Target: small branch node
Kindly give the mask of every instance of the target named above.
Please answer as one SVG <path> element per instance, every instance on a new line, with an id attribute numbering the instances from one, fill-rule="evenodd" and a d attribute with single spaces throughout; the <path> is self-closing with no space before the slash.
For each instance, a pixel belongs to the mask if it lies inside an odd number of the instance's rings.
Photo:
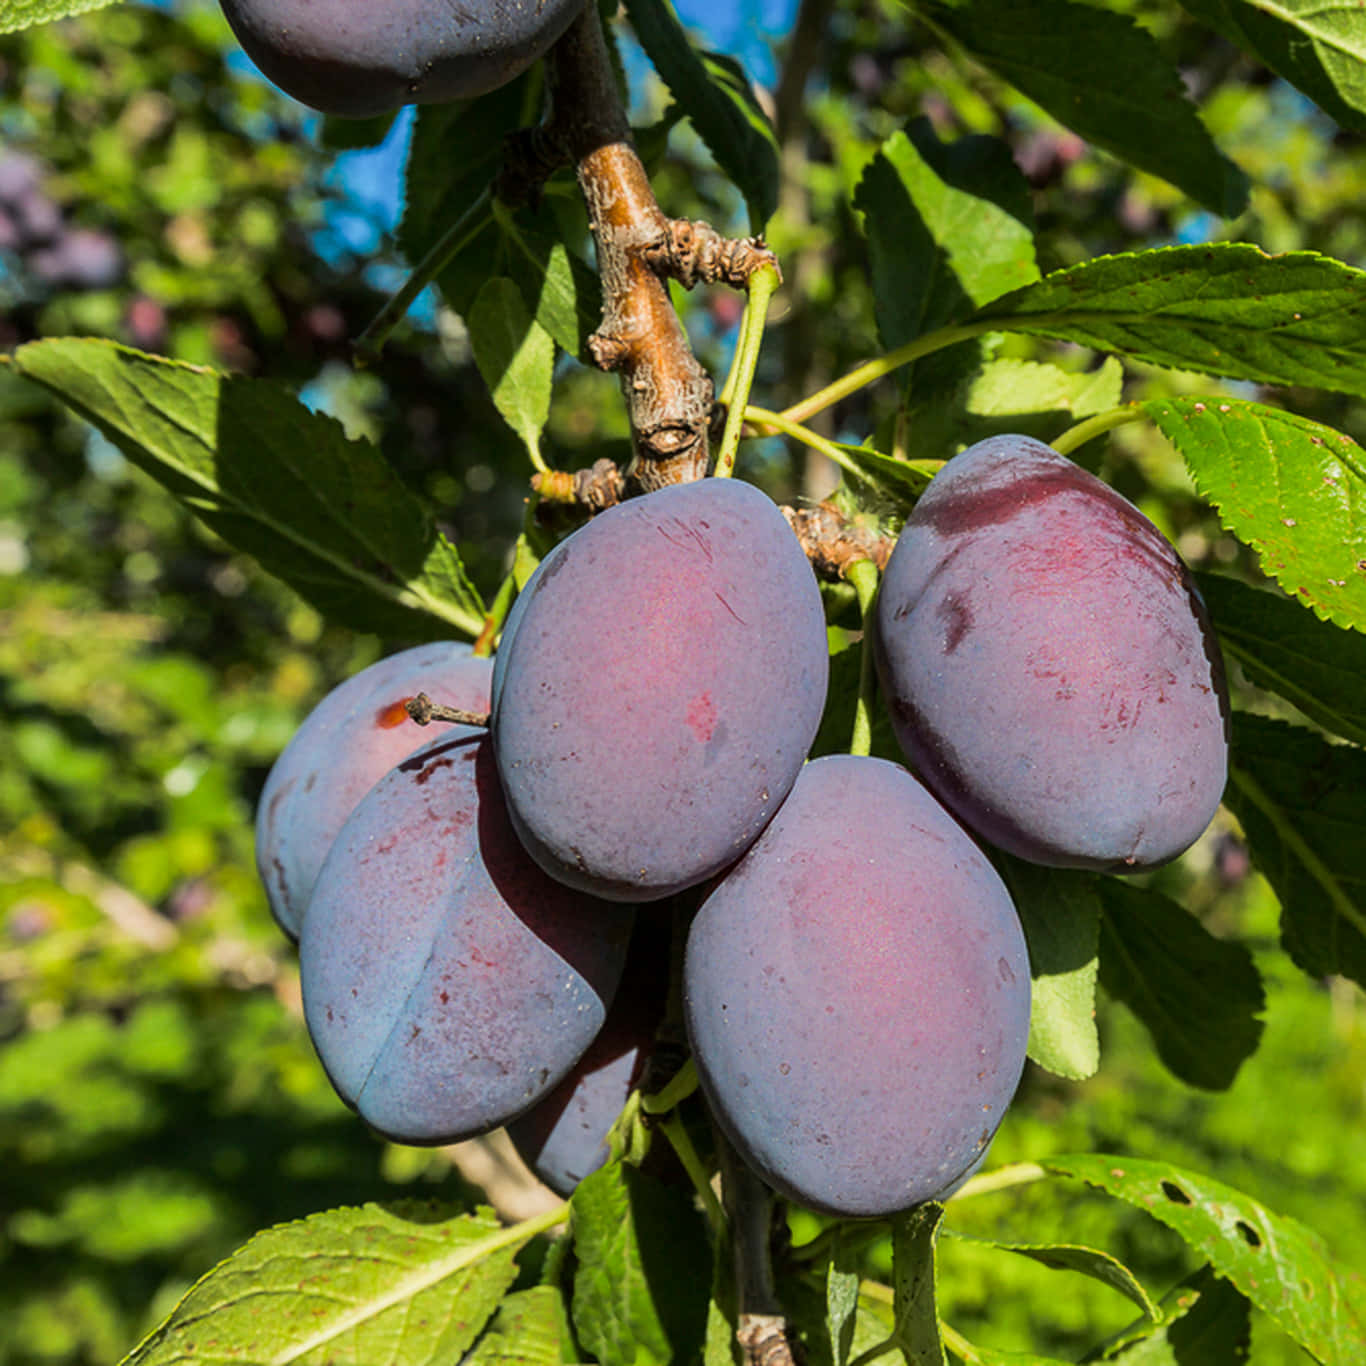
<path id="1" fill-rule="evenodd" d="M 896 538 L 882 535 L 870 528 L 852 522 L 832 504 L 827 502 L 810 509 L 796 509 L 784 506 L 781 511 L 795 532 L 816 573 L 822 577 L 834 580 L 844 577 L 850 565 L 861 560 L 872 560 L 880 572 L 885 568 Z"/>
<path id="2" fill-rule="evenodd" d="M 590 467 L 574 471 L 549 471 L 532 476 L 531 485 L 543 502 L 576 506 L 586 508 L 592 512 L 599 512 L 622 501 L 625 495 L 625 478 L 615 463 L 608 458 L 600 458 Z"/>
<path id="3" fill-rule="evenodd" d="M 658 237 L 642 246 L 642 258 L 656 274 L 676 280 L 689 290 L 699 283 L 722 283 L 741 290 L 745 289 L 751 276 L 760 268 L 770 266 L 781 273 L 777 259 L 760 238 L 737 239 L 725 237 L 705 221 L 674 219 L 664 221 Z"/>
<path id="4" fill-rule="evenodd" d="M 481 728 L 485 728 L 489 725 L 490 714 L 449 707 L 433 702 L 427 694 L 421 693 L 406 700 L 404 706 L 410 718 L 419 725 L 425 726 L 434 722 L 445 722 Z"/>
<path id="5" fill-rule="evenodd" d="M 741 1348 L 746 1366 L 801 1366 L 802 1359 L 785 1318 L 781 1315 L 742 1313 L 739 1317 L 736 1333 L 736 1340 Z"/>

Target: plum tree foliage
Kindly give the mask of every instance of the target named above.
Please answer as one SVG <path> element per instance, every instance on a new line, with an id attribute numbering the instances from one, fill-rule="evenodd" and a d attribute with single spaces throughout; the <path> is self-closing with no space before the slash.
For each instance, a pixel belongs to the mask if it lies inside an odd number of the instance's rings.
<path id="1" fill-rule="evenodd" d="M 189 510 L 218 561 L 207 581 L 327 666 L 276 683 L 314 708 L 252 751 L 258 883 L 284 943 L 205 962 L 268 963 L 316 1052 L 294 1074 L 326 1079 L 400 1169 L 412 1147 L 507 1135 L 559 1201 L 520 1221 L 465 1196 L 279 1214 L 194 1286 L 124 1360 L 560 1361 L 763 1366 L 1076 1360 L 1233 1362 L 1282 1349 L 1328 1363 L 1366 1360 L 1363 1296 L 1313 1232 L 1120 1124 L 1100 1152 L 1049 1147 L 1051 1130 L 1106 1072 L 1122 1005 L 1157 1065 L 1186 1087 L 1226 1090 L 1260 1047 L 1267 974 L 1366 985 L 1366 707 L 1366 467 L 1357 438 L 1366 373 L 1366 237 L 1339 215 L 1286 214 L 1287 127 L 1361 176 L 1366 19 L 1244 3 L 1002 0 L 795 3 L 770 90 L 731 55 L 701 50 L 664 0 L 353 4 L 337 0 L 223 0 L 220 32 L 149 11 L 154 80 L 88 141 L 92 165 L 135 147 L 103 212 L 79 165 L 100 78 L 77 76 L 132 30 L 71 0 L 0 14 L 35 76 L 0 183 L 0 415 L 43 404 L 55 449 L 86 423 L 90 469 L 137 467 L 149 507 Z M 376 242 L 377 272 L 307 237 L 330 221 L 267 207 L 346 147 L 372 147 L 402 104 L 412 115 L 396 243 Z M 228 619 L 137 559 L 149 535 L 126 530 L 125 592 L 176 610 L 184 646 L 239 678 L 275 668 L 274 647 L 242 664 Z M 1126 1302 L 1056 1329 L 1032 1309 L 1069 1300 L 1010 1279 L 1020 1257 Z M 212 704 L 176 674 L 144 688 L 219 755 L 243 726 L 202 722 Z M 16 751 L 34 771 L 109 719 L 97 699 L 64 732 L 29 728 Z M 135 876 L 142 827 L 122 814 L 91 836 L 117 876 Z M 267 79 L 224 94 L 228 28 Z M 153 764 L 161 796 L 193 792 L 207 759 Z M 158 943 L 158 911 L 105 891 L 113 917 Z M 1247 909 L 1250 867 L 1280 907 L 1280 945 Z M 57 1214 L 13 1221 L 18 1242 L 72 1242 Z M 223 782 L 203 800 L 235 840 L 249 825 Z M 33 132 L 60 81 L 74 85 L 48 150 Z M 1171 1233 L 1159 1254 L 1131 1210 Z M 993 1310 L 1028 1293 L 1023 1323 Z M 321 1157 L 278 1163 L 288 1181 Z"/>

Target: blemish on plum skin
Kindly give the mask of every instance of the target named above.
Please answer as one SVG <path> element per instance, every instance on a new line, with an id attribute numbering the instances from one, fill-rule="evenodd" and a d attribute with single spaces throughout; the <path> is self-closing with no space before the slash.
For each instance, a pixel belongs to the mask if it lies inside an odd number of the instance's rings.
<path id="1" fill-rule="evenodd" d="M 709 691 L 704 691 L 689 704 L 685 717 L 686 723 L 698 741 L 705 742 L 711 739 L 715 731 L 717 722 L 717 709 Z"/>
<path id="2" fill-rule="evenodd" d="M 411 699 L 404 697 L 381 706 L 375 713 L 375 724 L 378 729 L 394 729 L 406 722 L 410 719 L 406 704 Z"/>

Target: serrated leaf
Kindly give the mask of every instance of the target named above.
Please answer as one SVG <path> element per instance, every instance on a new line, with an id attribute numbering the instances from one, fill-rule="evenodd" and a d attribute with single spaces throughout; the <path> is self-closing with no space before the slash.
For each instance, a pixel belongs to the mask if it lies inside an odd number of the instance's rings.
<path id="1" fill-rule="evenodd" d="M 1121 1351 L 1107 1351 L 1103 1360 L 1120 1362 L 1121 1366 L 1242 1366 L 1249 1358 L 1251 1343 L 1250 1303 L 1231 1283 L 1205 1267 L 1173 1291 L 1173 1297 L 1187 1306 L 1174 1315 L 1164 1314 L 1165 1321 L 1151 1331 L 1129 1340 Z"/>
<path id="2" fill-rule="evenodd" d="M 555 342 L 527 311 L 517 285 L 508 278 L 492 278 L 483 285 L 466 319 L 475 362 L 501 415 L 526 446 L 534 464 L 539 460 L 540 436 L 549 416 L 555 359 Z"/>
<path id="3" fill-rule="evenodd" d="M 439 638 L 454 629 L 473 636 L 482 627 L 483 607 L 453 548 L 371 443 L 348 440 L 335 419 L 308 411 L 292 394 L 270 382 L 224 376 L 208 369 L 169 362 L 100 340 L 62 339 L 25 344 L 12 357 L 16 370 L 45 388 L 111 440 L 128 458 L 174 493 L 223 539 L 246 551 L 330 617 L 361 629 L 414 638 Z"/>
<path id="4" fill-rule="evenodd" d="M 642 1366 L 689 1360 L 702 1346 L 709 1312 L 711 1252 L 700 1215 L 688 1195 L 652 1180 L 636 1169 L 616 1161 L 583 1179 L 572 1196 L 572 1232 L 578 1264 L 573 1291 L 573 1322 L 578 1339 L 601 1366 Z"/>
<path id="5" fill-rule="evenodd" d="M 1096 259 L 1056 272 L 981 309 L 973 320 L 985 326 L 1066 340 L 1166 366 L 1273 384 L 1300 384 L 1366 395 L 1366 273 L 1309 251 L 1270 256 L 1248 243 L 1168 247 Z"/>
<path id="6" fill-rule="evenodd" d="M 941 1204 L 929 1202 L 895 1218 L 892 1229 L 895 1336 L 909 1362 L 919 1366 L 944 1366 L 945 1360 L 939 1325 L 937 1305 L 937 1235 L 944 1211 Z"/>
<path id="7" fill-rule="evenodd" d="M 929 12 L 972 55 L 1089 142 L 1174 185 L 1214 212 L 1232 218 L 1246 207 L 1248 180 L 1218 149 L 1184 92 L 1179 75 L 1149 34 L 1128 17 L 1070 0 L 970 0 L 966 3 L 931 4 Z"/>
<path id="8" fill-rule="evenodd" d="M 827 1269 L 826 1282 L 826 1328 L 833 1366 L 845 1366 L 849 1359 L 857 1322 L 860 1281 L 860 1256 L 837 1241 L 835 1252 Z"/>
<path id="9" fill-rule="evenodd" d="M 1310 97 L 1326 113 L 1346 128 L 1366 130 L 1366 16 L 1354 5 L 1325 5 L 1319 0 L 1181 0 L 1186 9 Z"/>
<path id="10" fill-rule="evenodd" d="M 1262 982 L 1250 954 L 1242 944 L 1216 939 L 1184 908 L 1155 891 L 1106 877 L 1098 882 L 1102 907 L 1100 977 L 1107 993 L 1127 1006 L 1149 1031 L 1161 1060 L 1174 1075 L 1191 1085 L 1221 1091 L 1232 1084 L 1242 1063 L 1256 1051 L 1264 1028 L 1259 1016 L 1266 1006 Z"/>
<path id="11" fill-rule="evenodd" d="M 397 237 L 408 262 L 418 264 L 490 185 L 502 165 L 504 138 L 536 117 L 540 78 L 535 70 L 474 101 L 419 105 L 414 122 L 405 175 L 406 202 Z M 464 248 L 439 275 L 436 281 L 449 308 L 464 317 L 485 281 L 503 272 L 504 244 L 490 211 L 481 216 Z"/>
<path id="12" fill-rule="evenodd" d="M 1099 1063 L 1099 1041 L 1095 1020 L 1095 995 L 1100 915 L 1100 904 L 1094 879 L 1090 874 L 1042 867 L 999 853 L 993 858 L 1018 910 L 1028 943 L 1032 977 L 1031 1016 L 1028 1056 L 1047 1071 L 1078 1081 L 1095 1074 Z"/>
<path id="13" fill-rule="evenodd" d="M 1357 1361 L 1365 1337 L 1335 1269 L 1316 1235 L 1293 1219 L 1273 1213 L 1248 1196 L 1207 1176 L 1153 1161 L 1105 1155 L 1087 1154 L 1046 1159 L 1045 1167 L 1079 1178 L 1141 1209 L 1175 1231 L 1256 1306 L 1264 1311 L 1296 1342 L 1323 1364 Z"/>
<path id="14" fill-rule="evenodd" d="M 0 34 L 15 32 L 34 26 L 107 7 L 119 0 L 6 0 L 0 7 Z"/>
<path id="15" fill-rule="evenodd" d="M 1196 579 L 1227 658 L 1237 661 L 1252 683 L 1289 701 L 1314 722 L 1334 734 L 1360 745 L 1366 745 L 1366 636 L 1332 627 L 1275 590 L 1260 590 L 1224 575 L 1196 574 Z"/>
<path id="16" fill-rule="evenodd" d="M 465 1359 L 464 1366 L 556 1366 L 575 1359 L 563 1296 L 556 1286 L 543 1285 L 507 1295 L 473 1350 Z"/>
<path id="17" fill-rule="evenodd" d="M 987 302 L 1038 279 L 1027 185 L 1004 144 L 988 137 L 966 137 L 945 148 L 936 141 L 928 124 L 922 121 L 886 140 L 864 171 L 853 197 L 867 236 L 880 339 L 886 348 L 893 349 Z"/>
<path id="18" fill-rule="evenodd" d="M 1245 713 L 1234 713 L 1231 777 L 1224 799 L 1243 827 L 1252 859 L 1273 887 L 1282 906 L 1281 937 L 1287 952 L 1304 971 L 1316 977 L 1339 972 L 1366 986 L 1366 842 L 1360 834 L 1366 826 L 1366 752 L 1347 746 L 1329 744 L 1312 731 Z"/>
<path id="19" fill-rule="evenodd" d="M 739 64 L 721 54 L 695 52 L 667 0 L 625 0 L 625 9 L 636 36 L 663 81 L 723 171 L 745 197 L 752 234 L 761 234 L 777 206 L 779 179 L 777 140 Z"/>
<path id="20" fill-rule="evenodd" d="M 1183 457 L 1199 492 L 1214 505 L 1224 526 L 1256 551 L 1263 570 L 1325 619 L 1366 631 L 1366 453 L 1352 438 L 1306 418 L 1254 403 L 1232 400 L 1163 399 L 1140 404 Z"/>
<path id="21" fill-rule="evenodd" d="M 1132 1301 L 1149 1320 L 1158 1321 L 1159 1312 L 1145 1289 L 1130 1269 L 1109 1253 L 1077 1244 L 1035 1244 L 1004 1241 L 972 1235 L 953 1233 L 956 1240 L 995 1248 L 1028 1258 L 1050 1269 L 1077 1273 L 1098 1281 Z"/>
<path id="22" fill-rule="evenodd" d="M 122 1366 L 169 1366 L 209 1354 L 216 1360 L 308 1366 L 373 1366 L 373 1362 L 402 1360 L 406 1366 L 435 1366 L 460 1359 L 516 1275 L 515 1253 L 532 1235 L 519 1227 L 505 1228 L 488 1212 L 454 1215 L 436 1206 L 369 1206 L 335 1210 L 262 1232 L 193 1287 L 167 1320 L 126 1358 Z"/>

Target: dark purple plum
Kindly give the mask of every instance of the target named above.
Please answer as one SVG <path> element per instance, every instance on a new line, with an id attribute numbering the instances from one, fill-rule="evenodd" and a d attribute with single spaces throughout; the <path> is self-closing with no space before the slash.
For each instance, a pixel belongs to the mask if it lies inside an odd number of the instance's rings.
<path id="1" fill-rule="evenodd" d="M 246 53 L 266 77 L 293 97 L 328 114 L 372 117 L 411 103 L 441 102 L 476 97 L 511 81 L 551 47 L 583 7 L 584 0 L 467 0 L 459 5 L 428 0 L 389 0 L 385 3 L 364 3 L 357 0 L 222 0 L 223 12 Z"/>
<path id="2" fill-rule="evenodd" d="M 989 438 L 947 462 L 908 519 L 884 575 L 877 611 L 880 675 L 897 738 L 925 782 L 975 833 L 1022 858 L 1055 866 L 1125 871 L 1154 867 L 1176 857 L 1205 830 L 1219 803 L 1227 771 L 1227 696 L 1220 653 L 1206 611 L 1178 554 L 1150 521 L 1115 491 L 1050 448 L 1026 436 Z"/>
<path id="3" fill-rule="evenodd" d="M 962 828 L 906 770 L 885 760 L 839 755 L 810 762 L 764 834 L 707 896 L 690 930 L 685 963 L 685 1006 L 689 1037 L 704 1092 L 720 1125 L 744 1159 L 782 1195 L 814 1209 L 845 1217 L 886 1216 L 940 1195 L 970 1169 L 986 1149 L 1013 1095 L 1023 1067 L 1030 1019 L 1030 973 L 1025 941 L 1010 896 L 993 868 Z"/>
<path id="4" fill-rule="evenodd" d="M 599 1034 L 566 1078 L 542 1101 L 508 1125 L 508 1134 L 521 1157 L 542 1182 L 566 1198 L 583 1178 L 603 1165 L 608 1155 L 606 1136 L 647 1067 L 667 1001 L 669 982 L 669 921 L 641 918 L 634 932 L 619 989 Z"/>
<path id="5" fill-rule="evenodd" d="M 72 286 L 78 288 L 105 288 L 117 282 L 123 272 L 123 257 L 117 243 L 108 234 L 89 228 L 75 228 L 64 232 L 50 245 L 33 252 L 28 259 L 28 266 L 38 278 L 49 284 Z"/>
<path id="6" fill-rule="evenodd" d="M 828 679 L 826 633 L 819 591 L 800 544 L 772 501 L 748 484 L 708 478 L 651 493 L 605 511 L 562 543 L 537 568 L 516 606 L 495 670 L 493 736 L 510 814 L 531 855 L 553 876 L 601 896 L 634 901 L 655 900 L 704 880 L 733 862 L 758 835 L 794 781 L 819 725 Z"/>
<path id="7" fill-rule="evenodd" d="M 256 818 L 256 860 L 273 914 L 286 933 L 296 939 L 313 884 L 334 838 L 362 796 L 394 765 L 433 738 L 433 732 L 410 721 L 403 703 L 423 690 L 437 703 L 474 712 L 487 712 L 492 669 L 490 660 L 473 656 L 466 643 L 440 642 L 411 648 L 376 662 L 333 689 L 309 714 L 275 764 L 263 788 Z"/>
<path id="8" fill-rule="evenodd" d="M 556 883 L 527 858 L 508 821 L 486 732 L 453 726 L 446 735 L 398 764 L 361 800 L 332 845 L 311 896 L 299 941 L 305 1019 L 320 1058 L 337 1091 L 374 1128 L 396 1141 L 422 1144 L 455 1141 L 499 1127 L 542 1099 L 574 1066 L 601 1028 L 621 975 L 633 914 L 627 907 L 601 902 Z"/>

